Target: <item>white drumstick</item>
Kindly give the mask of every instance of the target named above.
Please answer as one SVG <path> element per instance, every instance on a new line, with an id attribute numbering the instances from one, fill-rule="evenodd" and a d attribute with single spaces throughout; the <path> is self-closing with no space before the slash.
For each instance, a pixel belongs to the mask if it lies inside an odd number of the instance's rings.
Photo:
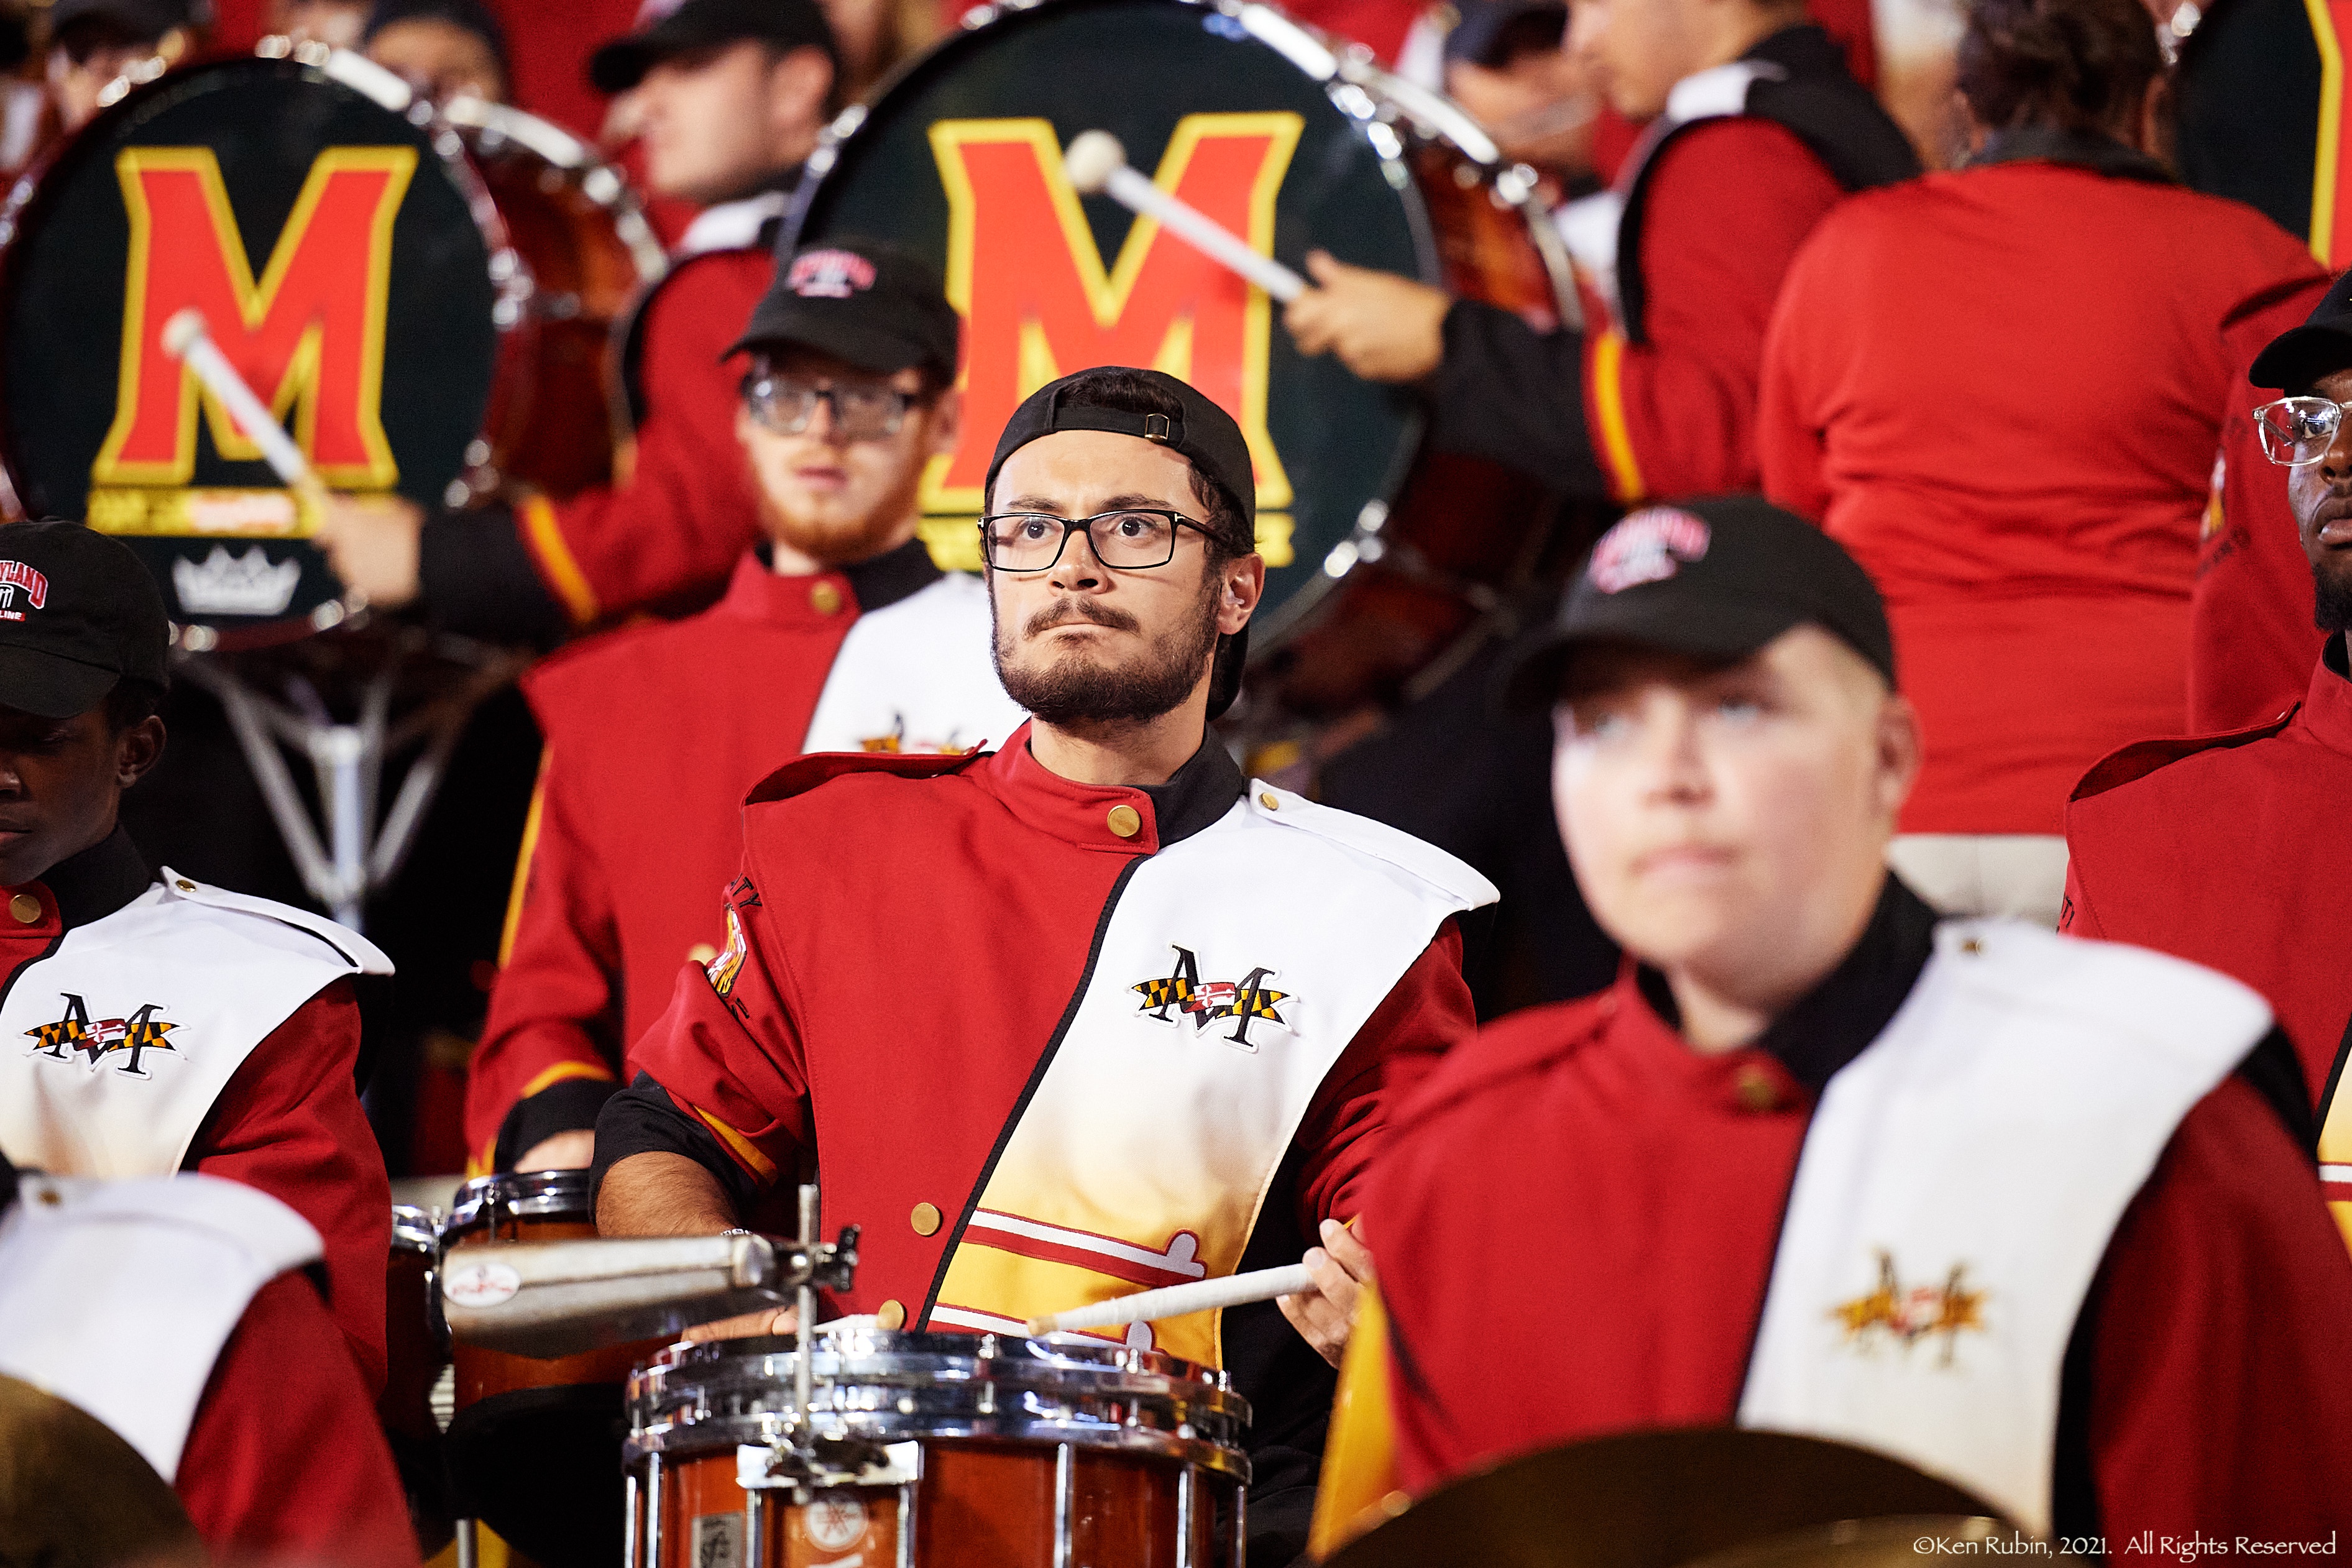
<path id="1" fill-rule="evenodd" d="M 1304 1292 L 1314 1288 L 1313 1277 L 1302 1263 L 1151 1290 L 1031 1320 L 1024 1326 L 1031 1336 L 1166 1320 L 1194 1312 L 1272 1300 L 1279 1296 Z"/>
<path id="2" fill-rule="evenodd" d="M 168 319 L 160 335 L 163 349 L 175 359 L 182 361 L 228 411 L 245 434 L 259 447 L 267 463 L 290 489 L 316 488 L 318 481 L 303 454 L 209 336 L 206 321 L 201 311 L 192 308 L 180 310 Z"/>
<path id="3" fill-rule="evenodd" d="M 1121 143 L 1108 132 L 1097 130 L 1083 132 L 1070 145 L 1065 156 L 1066 172 L 1073 186 L 1083 194 L 1106 193 L 1138 214 L 1157 220 L 1165 229 L 1281 301 L 1289 302 L 1312 287 L 1296 272 L 1259 252 L 1213 219 L 1160 187 L 1128 164 Z"/>

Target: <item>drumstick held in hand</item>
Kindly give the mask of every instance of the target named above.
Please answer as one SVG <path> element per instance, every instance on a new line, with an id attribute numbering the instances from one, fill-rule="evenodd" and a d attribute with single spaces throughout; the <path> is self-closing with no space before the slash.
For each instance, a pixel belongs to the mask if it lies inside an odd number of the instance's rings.
<path id="1" fill-rule="evenodd" d="M 1065 155 L 1065 170 L 1073 186 L 1083 194 L 1105 193 L 1137 214 L 1156 220 L 1171 234 L 1286 304 L 1306 292 L 1312 286 L 1296 272 L 1259 252 L 1213 219 L 1160 187 L 1128 164 L 1122 145 L 1108 131 L 1087 131 L 1074 140 Z"/>
<path id="2" fill-rule="evenodd" d="M 160 335 L 163 350 L 185 364 L 228 411 L 242 432 L 260 448 L 263 457 L 288 488 L 308 495 L 323 489 L 303 454 L 211 339 L 203 312 L 190 307 L 169 318 Z"/>
<path id="3" fill-rule="evenodd" d="M 1296 1264 L 1143 1291 L 1028 1321 L 1024 1331 L 1032 1336 L 1171 1319 L 1194 1312 L 1256 1302 L 1314 1290 L 1315 1283 L 1305 1264 Z"/>

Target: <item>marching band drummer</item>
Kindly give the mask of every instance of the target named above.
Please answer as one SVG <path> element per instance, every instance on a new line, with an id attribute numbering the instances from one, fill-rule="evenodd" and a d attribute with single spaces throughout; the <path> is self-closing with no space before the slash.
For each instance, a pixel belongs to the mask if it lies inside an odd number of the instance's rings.
<path id="1" fill-rule="evenodd" d="M 121 798 L 160 758 L 166 737 L 155 709 L 167 683 L 165 612 L 155 580 L 124 544 L 70 522 L 0 527 L 0 1039 L 23 1044 L 0 1054 L 0 1150 L 18 1165 L 68 1176 L 134 1176 L 189 1171 L 246 1182 L 292 1207 L 324 1239 L 330 1309 L 370 1390 L 385 1376 L 384 1263 L 390 1239 L 390 1195 L 384 1164 L 354 1089 L 361 1026 L 351 977 L 390 973 L 389 961 L 365 940 L 318 915 L 168 875 L 159 882 L 116 818 Z"/>
<path id="2" fill-rule="evenodd" d="M 1630 1428 L 1738 1422 L 1875 1447 L 1969 1490 L 2035 1533 L 2123 1542 L 2142 1532 L 2308 1542 L 2346 1523 L 2352 1473 L 2352 1262 L 2317 1199 L 2304 1100 L 2266 1006 L 2237 982 L 2173 958 L 1996 920 L 1942 923 L 1885 868 L 1883 853 L 1920 752 L 1881 601 L 1861 568 L 1825 535 L 1755 497 L 1638 511 L 1601 540 L 1550 634 L 1517 664 L 1513 695 L 1556 706 L 1559 817 L 1587 899 L 1630 955 L 1619 984 L 1594 998 L 1517 1014 L 1439 1065 L 1374 1176 L 1363 1220 L 1391 1332 L 1383 1343 L 1400 1480 L 1416 1494 L 1502 1455 Z"/>
<path id="3" fill-rule="evenodd" d="M 958 751 L 1008 737 L 1024 718 L 990 670 L 987 591 L 969 575 L 943 576 L 915 536 L 921 472 L 956 443 L 959 319 L 929 263 L 897 247 L 851 240 L 805 248 L 786 262 L 735 349 L 751 359 L 736 432 L 758 490 L 764 544 L 739 561 L 725 601 L 698 617 L 600 638 L 540 664 L 525 680 L 548 749 L 510 921 L 510 940 L 470 1074 L 467 1139 L 484 1170 L 588 1166 L 597 1113 L 635 1042 L 667 1005 L 678 965 L 696 947 L 707 961 L 727 937 L 712 902 L 740 867 L 741 797 L 772 768 L 803 751 Z"/>
<path id="4" fill-rule="evenodd" d="M 20 1172 L 0 1154 L 0 1454 L 9 1454 L 16 1480 L 72 1432 L 58 1403 L 100 1424 L 154 1471 L 153 1490 L 168 1486 L 205 1549 L 192 1562 L 322 1564 L 336 1568 L 414 1568 L 419 1558 L 405 1500 L 373 1406 L 308 1269 L 321 1257 L 319 1233 L 282 1202 L 243 1184 L 196 1174 L 107 1181 Z M 92 1467 L 58 1463 L 50 1487 L 14 1491 L 0 1535 L 14 1563 L 84 1562 L 94 1545 L 90 1510 L 118 1516 L 142 1501 L 114 1470 L 113 1495 L 91 1496 Z M 151 1512 L 153 1547 L 173 1541 L 174 1521 Z M 143 1550 L 121 1561 L 157 1562 Z"/>
<path id="5" fill-rule="evenodd" d="M 1398 1094 L 1472 1028 L 1455 918 L 1495 896 L 1469 868 L 1402 833 L 1244 779 L 1206 724 L 1233 700 L 1265 567 L 1254 549 L 1252 459 L 1235 421 L 1183 382 L 1157 372 L 1108 367 L 1052 382 L 1021 404 L 999 441 L 983 491 L 996 672 L 1034 718 L 992 755 L 812 757 L 781 769 L 751 795 L 742 873 L 726 898 L 727 949 L 680 975 L 670 1009 L 637 1048 L 645 1071 L 606 1105 L 596 1127 L 600 1228 L 611 1235 L 718 1233 L 810 1160 L 824 1170 L 828 1221 L 865 1224 L 856 1286 L 843 1304 L 892 1329 L 1019 1331 L 1029 1318 L 1134 1291 L 1297 1260 L 1307 1239 L 1318 1290 L 1281 1302 L 1136 1326 L 1127 1340 L 1228 1368 L 1252 1406 L 1251 1556 L 1283 1563 L 1303 1545 L 1334 1360 L 1345 1339 L 1361 1249 L 1344 1230 Z M 764 1333 L 771 1312 L 730 1326 Z"/>
<path id="6" fill-rule="evenodd" d="M 2070 856 L 2061 930 L 2144 946 L 2211 966 L 2252 986 L 2271 1000 L 2299 1051 L 2307 1092 L 2317 1102 L 2352 1031 L 2352 977 L 2328 954 L 2327 935 L 2352 915 L 2352 886 L 2324 846 L 2340 836 L 2339 810 L 2352 786 L 2352 675 L 2345 633 L 2352 628 L 2352 434 L 2342 427 L 2342 402 L 2352 402 L 2352 277 L 2337 280 L 2305 323 L 2279 336 L 2252 365 L 2254 382 L 2289 395 L 2256 412 L 2279 466 L 2264 465 L 2287 493 L 2308 567 L 2312 619 L 2326 635 L 2303 701 L 2266 723 L 2225 734 L 2145 740 L 2115 752 L 2085 774 L 2064 810 Z M 2338 1153 L 2325 1164 L 2352 1163 Z"/>
<path id="7" fill-rule="evenodd" d="M 1307 264 L 1318 286 L 1288 306 L 1285 320 L 1303 353 L 1334 352 L 1358 376 L 1418 385 L 1435 449 L 1478 457 L 1532 475 L 1564 495 L 1622 501 L 1748 486 L 1756 483 L 1755 415 L 1765 330 L 1783 274 L 1813 225 L 1847 193 L 1916 174 L 1914 150 L 1874 99 L 1848 74 L 1836 44 L 1806 18 L 1803 0 L 1573 0 L 1567 47 L 1591 64 L 1609 101 L 1628 119 L 1654 120 L 1617 176 L 1622 198 L 1584 209 L 1562 229 L 1583 270 L 1609 296 L 1614 324 L 1538 333 L 1511 311 L 1311 252 Z"/>
<path id="8" fill-rule="evenodd" d="M 719 361 L 768 286 L 783 203 L 816 139 L 835 79 L 835 41 L 814 0 L 687 0 L 674 6 L 648 4 L 641 30 L 604 46 L 590 61 L 598 90 L 625 96 L 653 193 L 705 204 L 662 280 L 635 306 L 623 338 L 621 373 L 635 435 L 616 460 L 614 482 L 556 501 L 539 495 L 430 515 L 401 499 L 333 497 L 317 536 L 340 578 L 380 606 L 418 603 L 440 623 L 472 635 L 545 643 L 635 609 L 705 605 L 722 590 L 736 561 L 755 540 L 757 507 L 734 444 L 735 376 Z"/>

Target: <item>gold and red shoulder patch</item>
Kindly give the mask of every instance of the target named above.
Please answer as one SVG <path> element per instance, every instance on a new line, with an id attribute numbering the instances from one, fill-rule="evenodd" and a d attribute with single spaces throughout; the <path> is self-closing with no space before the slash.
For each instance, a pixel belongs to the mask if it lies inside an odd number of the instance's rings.
<path id="1" fill-rule="evenodd" d="M 65 1061 L 79 1054 L 92 1071 L 98 1070 L 106 1057 L 118 1057 L 112 1066 L 125 1075 L 142 1078 L 152 1076 L 141 1063 L 148 1051 L 177 1051 L 178 1048 L 166 1038 L 181 1026 L 158 1017 L 160 1004 L 147 1003 L 125 1018 L 90 1019 L 83 996 L 63 993 L 65 1007 L 59 1019 L 22 1032 L 36 1041 L 33 1053 Z"/>
<path id="2" fill-rule="evenodd" d="M 1223 1019 L 1236 1019 L 1234 1031 L 1223 1039 L 1254 1054 L 1258 1046 L 1248 1036 L 1252 1023 L 1260 1019 L 1286 1030 L 1293 1026 L 1280 1013 L 1279 1005 L 1293 998 L 1292 994 L 1270 988 L 1265 983 L 1273 977 L 1273 969 L 1254 967 L 1241 981 L 1202 981 L 1196 954 L 1184 946 L 1171 944 L 1177 957 L 1170 975 L 1132 985 L 1129 988 L 1143 998 L 1139 1011 L 1160 1023 L 1178 1024 L 1189 1019 L 1197 1032 Z"/>
<path id="3" fill-rule="evenodd" d="M 1923 1340 L 1942 1339 L 1939 1365 L 1952 1366 L 1962 1333 L 1985 1332 L 1984 1305 L 1990 1292 L 1968 1286 L 1966 1262 L 1954 1263 L 1942 1285 L 1903 1284 L 1889 1250 L 1877 1249 L 1877 1279 L 1874 1289 L 1830 1309 L 1828 1316 L 1843 1329 L 1844 1343 L 1867 1355 L 1890 1343 L 1906 1352 Z"/>

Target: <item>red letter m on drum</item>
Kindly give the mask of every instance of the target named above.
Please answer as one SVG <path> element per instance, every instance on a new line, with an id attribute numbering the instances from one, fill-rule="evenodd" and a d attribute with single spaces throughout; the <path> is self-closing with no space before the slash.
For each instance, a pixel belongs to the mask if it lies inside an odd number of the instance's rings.
<path id="1" fill-rule="evenodd" d="M 933 514 L 980 511 L 981 488 L 995 437 L 1023 397 L 1062 374 L 1102 363 L 1156 368 L 1184 379 L 1238 419 L 1254 455 L 1260 511 L 1289 507 L 1292 493 L 1265 426 L 1271 305 L 1265 294 L 1139 216 L 1114 263 L 1107 270 L 1076 195 L 1068 183 L 1053 126 L 1043 119 L 939 120 L 929 133 L 950 206 L 947 293 L 963 317 L 964 441 L 952 457 L 936 460 L 924 483 L 923 509 Z M 1155 181 L 1265 252 L 1271 251 L 1276 195 L 1303 126 L 1295 113 L 1195 113 L 1181 120 L 1160 161 Z"/>
<path id="2" fill-rule="evenodd" d="M 398 470 L 382 426 L 380 407 L 393 226 L 417 160 L 413 147 L 331 147 L 318 156 L 257 283 L 214 152 L 204 147 L 128 149 L 116 159 L 131 230 L 116 414 L 91 473 L 98 485 L 185 485 L 194 474 L 198 408 L 204 408 L 215 450 L 229 460 L 257 460 L 260 453 L 188 371 L 159 346 L 163 325 L 183 308 L 198 308 L 224 355 L 280 418 L 294 413 L 294 438 L 330 484 L 360 488 L 389 488 Z"/>

